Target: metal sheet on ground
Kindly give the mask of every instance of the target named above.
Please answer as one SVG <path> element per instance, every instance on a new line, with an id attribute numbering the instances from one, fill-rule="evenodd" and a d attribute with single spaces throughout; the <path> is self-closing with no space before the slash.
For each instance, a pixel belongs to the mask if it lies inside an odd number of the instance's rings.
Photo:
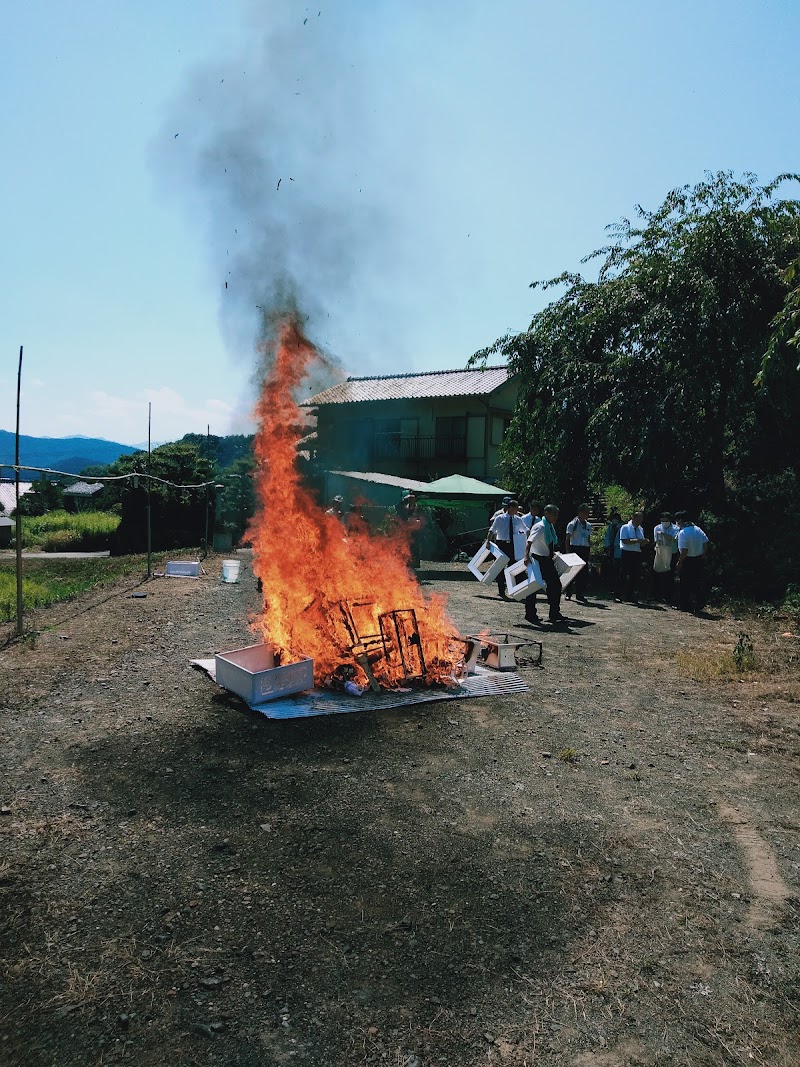
<path id="1" fill-rule="evenodd" d="M 359 697 L 352 697 L 336 691 L 314 690 L 262 704 L 247 704 L 251 709 L 271 719 L 283 719 L 379 710 L 432 702 L 493 696 L 530 691 L 529 687 L 517 673 L 498 673 L 478 666 L 475 673 L 453 688 L 411 689 L 407 691 L 384 691 L 376 694 L 368 692 Z M 215 661 L 211 659 L 201 660 L 189 661 L 215 681 Z"/>

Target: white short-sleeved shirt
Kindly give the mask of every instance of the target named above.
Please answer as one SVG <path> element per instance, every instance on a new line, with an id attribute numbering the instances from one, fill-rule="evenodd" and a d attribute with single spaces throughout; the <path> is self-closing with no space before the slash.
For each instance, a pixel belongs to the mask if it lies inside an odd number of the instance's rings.
<path id="1" fill-rule="evenodd" d="M 703 555 L 704 546 L 709 540 L 703 530 L 693 524 L 689 524 L 680 530 L 678 536 L 678 547 L 681 552 L 685 549 L 687 550 L 687 557 L 691 558 L 698 557 Z"/>
<path id="2" fill-rule="evenodd" d="M 521 515 L 517 514 L 510 516 L 508 512 L 501 512 L 493 521 L 489 531 L 489 536 L 495 540 L 506 542 L 513 541 L 515 559 L 520 559 L 524 556 L 528 533 L 528 529 Z M 512 538 L 508 537 L 511 532 Z"/>
<path id="3" fill-rule="evenodd" d="M 523 521 L 529 531 L 536 522 L 540 521 L 541 516 L 535 516 L 530 512 L 529 512 L 522 516 Z"/>
<path id="4" fill-rule="evenodd" d="M 591 524 L 587 522 L 583 525 L 577 517 L 567 524 L 566 531 L 570 538 L 570 546 L 581 547 L 589 547 L 592 528 Z"/>
<path id="5" fill-rule="evenodd" d="M 636 552 L 641 553 L 641 543 L 644 539 L 644 534 L 642 526 L 635 526 L 633 522 L 628 522 L 621 527 L 619 534 L 619 538 L 620 546 L 623 552 Z M 624 544 L 626 538 L 637 538 L 636 544 Z"/>
<path id="6" fill-rule="evenodd" d="M 679 532 L 679 528 L 676 524 L 670 523 L 661 523 L 654 527 L 653 538 L 655 544 L 662 544 L 671 548 L 674 555 L 678 552 L 677 539 Z"/>
<path id="7" fill-rule="evenodd" d="M 546 537 L 545 520 L 541 519 L 533 525 L 527 539 L 530 546 L 530 550 L 533 555 L 546 556 L 550 556 L 550 547 L 547 543 Z"/>

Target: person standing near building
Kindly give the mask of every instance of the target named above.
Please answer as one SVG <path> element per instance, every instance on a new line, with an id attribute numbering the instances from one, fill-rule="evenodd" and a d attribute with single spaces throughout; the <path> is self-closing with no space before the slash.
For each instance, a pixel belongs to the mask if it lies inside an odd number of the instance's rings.
<path id="1" fill-rule="evenodd" d="M 577 574 L 573 583 L 576 602 L 587 603 L 586 592 L 589 576 L 591 525 L 588 521 L 589 511 L 589 504 L 581 504 L 578 509 L 576 517 L 567 524 L 566 531 L 566 549 L 578 555 L 584 560 L 586 565 Z M 572 595 L 572 587 L 565 592 L 566 599 L 570 599 Z"/>
<path id="2" fill-rule="evenodd" d="M 616 597 L 617 603 L 625 599 L 638 605 L 638 589 L 641 575 L 642 561 L 642 548 L 651 542 L 644 536 L 642 525 L 643 513 L 639 511 L 633 514 L 630 521 L 621 527 L 619 536 L 621 548 L 621 585 Z"/>
<path id="3" fill-rule="evenodd" d="M 672 599 L 674 578 L 679 552 L 677 541 L 680 527 L 673 523 L 671 514 L 665 511 L 661 516 L 661 522 L 654 527 L 653 536 L 655 551 L 653 566 L 653 583 L 655 599 L 671 605 Z"/>
<path id="4" fill-rule="evenodd" d="M 545 507 L 542 519 L 533 525 L 528 538 L 524 559 L 527 565 L 532 558 L 538 562 L 546 591 L 549 607 L 549 621 L 554 624 L 569 622 L 560 612 L 561 584 L 553 559 L 558 542 L 555 524 L 558 518 L 559 510 L 555 505 L 550 504 Z M 528 622 L 539 623 L 536 604 L 536 592 L 525 599 L 525 617 Z"/>
<path id="5" fill-rule="evenodd" d="M 677 567 L 680 578 L 679 603 L 680 610 L 698 613 L 705 607 L 706 595 L 705 560 L 711 543 L 703 530 L 694 524 L 687 512 L 678 512 L 676 518 L 679 527 L 678 540 L 679 557 Z"/>
<path id="6" fill-rule="evenodd" d="M 491 541 L 509 557 L 509 565 L 524 556 L 527 542 L 528 530 L 519 511 L 519 501 L 510 498 L 506 509 L 498 514 L 493 520 L 488 533 L 486 541 L 487 548 Z M 505 573 L 501 571 L 497 581 L 499 595 L 505 599 L 506 594 Z"/>
<path id="7" fill-rule="evenodd" d="M 404 493 L 401 501 L 396 507 L 396 512 L 400 520 L 406 524 L 409 531 L 409 545 L 411 556 L 412 566 L 417 569 L 420 565 L 420 534 L 423 524 L 423 517 L 418 507 L 416 494 L 409 490 Z"/>
<path id="8" fill-rule="evenodd" d="M 344 523 L 345 521 L 344 499 L 342 495 L 335 495 L 332 499 L 331 505 L 325 512 L 326 515 L 334 516 Z"/>

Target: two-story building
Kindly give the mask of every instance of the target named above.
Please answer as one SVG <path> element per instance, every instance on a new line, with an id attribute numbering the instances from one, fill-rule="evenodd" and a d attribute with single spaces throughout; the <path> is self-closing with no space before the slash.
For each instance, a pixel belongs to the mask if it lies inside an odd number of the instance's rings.
<path id="1" fill-rule="evenodd" d="M 500 482 L 499 450 L 516 404 L 517 386 L 505 365 L 479 369 L 438 371 L 386 376 L 352 377 L 313 396 L 304 403 L 316 414 L 316 435 L 308 443 L 322 469 L 376 472 L 395 478 L 426 482 L 457 473 L 492 483 Z"/>

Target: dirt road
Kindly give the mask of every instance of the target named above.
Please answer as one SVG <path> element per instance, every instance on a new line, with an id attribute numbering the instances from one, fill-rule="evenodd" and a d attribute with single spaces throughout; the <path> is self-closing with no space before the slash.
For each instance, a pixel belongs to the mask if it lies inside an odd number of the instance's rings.
<path id="1" fill-rule="evenodd" d="M 800 1044 L 800 818 L 797 783 L 800 737 L 797 645 L 768 626 L 595 601 L 591 607 L 564 605 L 578 622 L 564 633 L 543 632 L 544 668 L 522 667 L 532 691 L 519 695 L 279 723 L 252 714 L 188 666 L 188 659 L 249 642 L 247 614 L 256 607 L 256 583 L 221 584 L 218 562 L 210 580 L 154 580 L 145 598 L 95 593 L 42 614 L 49 631 L 0 653 L 0 939 L 0 1064 L 67 1067 L 124 1062 L 149 1065 L 387 1064 L 420 1067 L 762 1064 L 796 1066 Z M 447 591 L 459 627 L 526 634 L 521 610 L 449 568 L 427 573 L 431 589 Z M 715 670 L 743 627 L 751 633 L 761 668 L 726 681 Z"/>

